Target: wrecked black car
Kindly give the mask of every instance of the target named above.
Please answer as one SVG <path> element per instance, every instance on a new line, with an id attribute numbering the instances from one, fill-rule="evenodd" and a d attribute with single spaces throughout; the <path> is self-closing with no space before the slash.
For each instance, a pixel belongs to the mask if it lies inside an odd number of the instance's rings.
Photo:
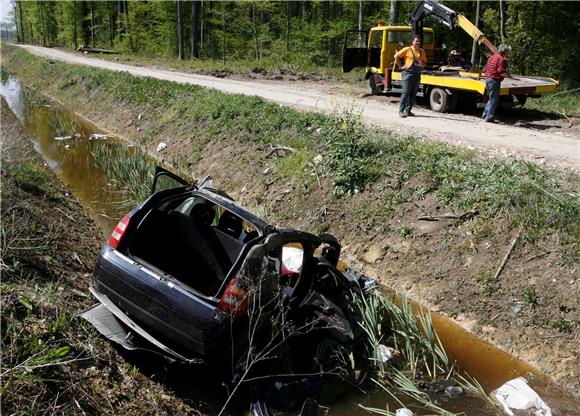
<path id="1" fill-rule="evenodd" d="M 227 194 L 208 187 L 208 180 L 197 187 L 161 168 L 157 168 L 151 195 L 121 220 L 99 253 L 90 290 L 99 303 L 83 314 L 101 333 L 130 350 L 144 345 L 173 360 L 188 363 L 227 364 L 229 374 L 239 381 L 251 373 L 258 373 L 265 367 L 272 374 L 317 374 L 353 371 L 357 343 L 364 343 L 356 311 L 351 305 L 352 296 L 362 296 L 376 286 L 376 282 L 346 267 L 339 261 L 341 246 L 335 238 L 326 234 L 318 236 L 295 230 L 279 230 L 235 203 Z"/>

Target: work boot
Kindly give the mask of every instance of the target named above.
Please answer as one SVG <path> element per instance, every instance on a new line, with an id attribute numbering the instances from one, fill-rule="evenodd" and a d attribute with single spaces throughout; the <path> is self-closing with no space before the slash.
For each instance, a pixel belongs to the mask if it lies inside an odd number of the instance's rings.
<path id="1" fill-rule="evenodd" d="M 408 116 L 406 112 L 400 112 L 399 115 L 401 118 L 406 118 Z"/>
<path id="2" fill-rule="evenodd" d="M 415 116 L 414 112 L 413 114 L 410 110 L 406 112 L 407 114 L 407 116 L 412 116 L 414 117 Z"/>

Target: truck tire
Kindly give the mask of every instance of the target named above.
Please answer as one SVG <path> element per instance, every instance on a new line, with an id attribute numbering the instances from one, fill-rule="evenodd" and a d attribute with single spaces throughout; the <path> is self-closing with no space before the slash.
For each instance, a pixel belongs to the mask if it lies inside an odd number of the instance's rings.
<path id="1" fill-rule="evenodd" d="M 383 86 L 382 79 L 378 74 L 371 73 L 369 79 L 369 87 L 372 95 L 376 95 L 380 94 L 383 90 Z"/>
<path id="2" fill-rule="evenodd" d="M 433 111 L 438 112 L 444 113 L 448 111 L 451 103 L 451 98 L 449 94 L 445 90 L 441 88 L 436 87 L 431 90 L 429 96 L 430 106 Z"/>

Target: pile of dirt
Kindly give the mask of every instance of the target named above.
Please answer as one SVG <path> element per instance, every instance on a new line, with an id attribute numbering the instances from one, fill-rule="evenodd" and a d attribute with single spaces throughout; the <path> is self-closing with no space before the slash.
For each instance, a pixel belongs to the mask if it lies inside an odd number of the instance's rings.
<path id="1" fill-rule="evenodd" d="M 2 99 L 1 115 L 2 169 L 2 236 L 1 329 L 2 369 L 1 414 L 36 414 L 41 415 L 64 414 L 200 414 L 196 407 L 176 398 L 163 386 L 140 374 L 129 364 L 87 323 L 78 318 L 77 314 L 92 304 L 88 290 L 90 276 L 100 244 L 100 233 L 75 197 L 71 195 L 33 148 L 16 117 Z"/>

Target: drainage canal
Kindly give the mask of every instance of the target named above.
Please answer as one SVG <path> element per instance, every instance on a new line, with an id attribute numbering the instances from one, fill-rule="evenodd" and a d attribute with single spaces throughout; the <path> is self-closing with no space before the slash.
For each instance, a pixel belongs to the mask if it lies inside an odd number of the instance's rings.
<path id="1" fill-rule="evenodd" d="M 95 125 L 64 109 L 39 94 L 23 87 L 17 78 L 11 77 L 0 85 L 0 93 L 23 124 L 35 147 L 49 165 L 79 200 L 101 229 L 104 237 L 108 236 L 120 218 L 131 208 L 127 195 L 110 186 L 103 172 L 97 167 L 92 151 L 99 146 L 124 146 L 121 141 L 112 136 L 108 136 Z M 534 367 L 478 339 L 444 316 L 433 314 L 433 324 L 450 358 L 456 361 L 457 365 L 478 380 L 488 393 L 509 380 L 519 376 L 528 377 L 531 385 L 553 409 L 559 409 L 560 414 L 578 414 L 578 402 L 569 395 L 554 385 Z M 369 413 L 357 405 L 383 409 L 389 408 L 392 413 L 402 405 L 380 389 L 366 392 L 354 389 L 337 402 L 331 404 L 331 414 L 346 415 L 365 415 Z M 192 388 L 204 390 L 203 383 L 191 386 L 191 374 L 177 373 L 175 379 L 166 381 L 181 397 L 206 401 L 208 413 L 214 413 L 220 405 L 215 393 L 192 393 Z M 472 399 L 465 395 L 454 399 L 444 399 L 442 405 L 452 412 L 473 415 L 499 414 L 483 408 L 481 401 Z M 423 412 L 419 411 L 415 414 L 434 414 L 428 411 Z M 240 404 L 239 409 L 248 407 Z"/>

